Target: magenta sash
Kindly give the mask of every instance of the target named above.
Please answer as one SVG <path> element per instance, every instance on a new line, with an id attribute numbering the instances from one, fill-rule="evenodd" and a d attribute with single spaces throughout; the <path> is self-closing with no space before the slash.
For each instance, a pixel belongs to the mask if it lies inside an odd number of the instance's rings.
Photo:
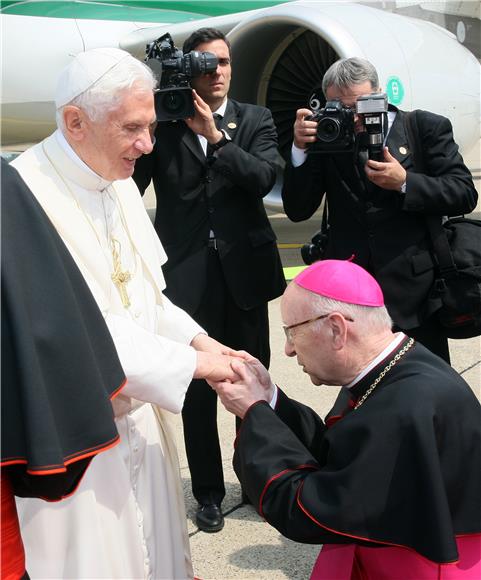
<path id="1" fill-rule="evenodd" d="M 481 534 L 458 537 L 457 542 L 459 557 L 459 562 L 447 564 L 438 564 L 423 557 L 414 551 L 403 547 L 388 547 L 382 548 L 358 546 L 354 544 L 341 545 L 333 544 L 324 544 L 313 568 L 310 580 L 479 580 L 481 576 Z"/>

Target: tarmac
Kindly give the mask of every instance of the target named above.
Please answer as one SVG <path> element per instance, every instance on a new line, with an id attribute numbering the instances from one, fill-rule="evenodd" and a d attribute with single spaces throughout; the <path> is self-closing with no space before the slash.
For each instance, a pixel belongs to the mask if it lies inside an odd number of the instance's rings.
<path id="1" fill-rule="evenodd" d="M 321 546 L 300 544 L 285 538 L 258 515 L 253 506 L 242 504 L 240 486 L 232 467 L 233 442 L 235 435 L 234 417 L 218 404 L 218 426 L 222 449 L 226 491 L 222 507 L 225 517 L 225 526 L 222 531 L 213 534 L 200 531 L 195 524 L 195 512 L 197 504 L 191 493 L 190 476 L 184 449 L 181 418 L 176 415 L 175 422 L 181 473 L 185 496 L 190 542 L 195 575 L 202 580 L 220 580 L 243 579 L 270 580 L 294 579 L 307 580 Z M 297 365 L 296 359 L 290 359 L 284 355 L 284 336 L 279 310 L 280 298 L 269 303 L 272 360 L 270 370 L 273 379 L 288 395 L 312 407 L 322 418 L 329 411 L 338 393 L 339 387 L 314 386 Z M 320 221 L 319 215 L 299 224 L 291 224 L 284 214 L 272 214 L 270 219 L 278 237 L 282 262 L 285 267 L 301 266 L 302 262 L 297 245 L 307 242 L 319 227 Z M 452 365 L 463 377 L 481 401 L 481 337 L 450 341 Z M 478 191 L 481 190 L 479 144 L 465 159 L 473 174 Z M 481 218 L 481 201 L 472 217 Z"/>

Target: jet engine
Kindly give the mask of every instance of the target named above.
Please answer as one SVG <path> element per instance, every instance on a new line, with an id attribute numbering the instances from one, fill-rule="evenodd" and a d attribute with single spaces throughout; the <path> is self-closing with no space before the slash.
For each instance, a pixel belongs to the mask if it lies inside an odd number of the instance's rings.
<path id="1" fill-rule="evenodd" d="M 228 37 L 232 44 L 233 56 L 233 77 L 230 96 L 241 101 L 262 104 L 271 109 L 278 131 L 280 151 L 284 158 L 289 155 L 292 141 L 292 130 L 296 109 L 307 106 L 312 90 L 319 88 L 326 69 L 338 58 L 356 56 L 367 58 L 377 67 L 382 89 L 387 92 L 391 103 L 403 109 L 425 109 L 446 116 L 452 121 L 456 140 L 462 150 L 469 150 L 480 138 L 480 65 L 474 55 L 461 45 L 451 33 L 432 23 L 394 14 L 358 4 L 303 1 L 279 5 L 250 15 L 229 32 Z M 265 200 L 267 205 L 274 209 L 281 209 L 280 178 L 277 185 Z"/>

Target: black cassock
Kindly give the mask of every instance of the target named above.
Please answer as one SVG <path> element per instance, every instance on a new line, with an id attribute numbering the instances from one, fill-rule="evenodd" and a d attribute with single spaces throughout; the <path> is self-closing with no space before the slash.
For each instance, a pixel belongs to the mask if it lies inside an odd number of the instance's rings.
<path id="1" fill-rule="evenodd" d="M 358 409 L 352 409 L 391 358 L 383 361 L 350 390 L 343 387 L 324 424 L 313 410 L 289 398 L 280 389 L 276 411 L 264 402 L 255 403 L 246 414 L 236 440 L 234 459 L 234 468 L 243 486 L 261 515 L 287 538 L 304 543 L 355 543 L 368 546 L 396 545 L 413 549 L 430 560 L 440 563 L 456 561 L 458 557 L 455 536 L 481 533 L 481 406 L 469 386 L 451 367 L 416 342 L 399 362 L 388 372 L 372 393 Z"/>
<path id="2" fill-rule="evenodd" d="M 14 495 L 58 500 L 73 491 L 94 455 L 114 445 L 119 439 L 114 420 L 111 400 L 125 383 L 125 377 L 109 332 L 101 313 L 72 257 L 46 215 L 15 169 L 2 162 L 1 171 L 1 284 L 2 288 L 1 305 L 1 459 L 2 473 L 10 478 Z"/>

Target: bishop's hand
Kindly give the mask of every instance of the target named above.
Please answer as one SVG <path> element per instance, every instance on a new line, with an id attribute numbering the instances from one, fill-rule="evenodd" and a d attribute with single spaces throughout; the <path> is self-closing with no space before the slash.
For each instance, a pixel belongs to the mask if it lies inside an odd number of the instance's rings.
<path id="1" fill-rule="evenodd" d="M 258 401 L 265 401 L 270 402 L 274 395 L 276 388 L 272 382 L 268 372 L 265 368 L 258 360 L 254 359 L 249 362 L 234 359 L 231 364 L 233 370 L 238 377 L 234 382 L 226 381 L 208 381 L 211 386 L 215 389 L 225 408 L 242 419 L 251 405 Z"/>

